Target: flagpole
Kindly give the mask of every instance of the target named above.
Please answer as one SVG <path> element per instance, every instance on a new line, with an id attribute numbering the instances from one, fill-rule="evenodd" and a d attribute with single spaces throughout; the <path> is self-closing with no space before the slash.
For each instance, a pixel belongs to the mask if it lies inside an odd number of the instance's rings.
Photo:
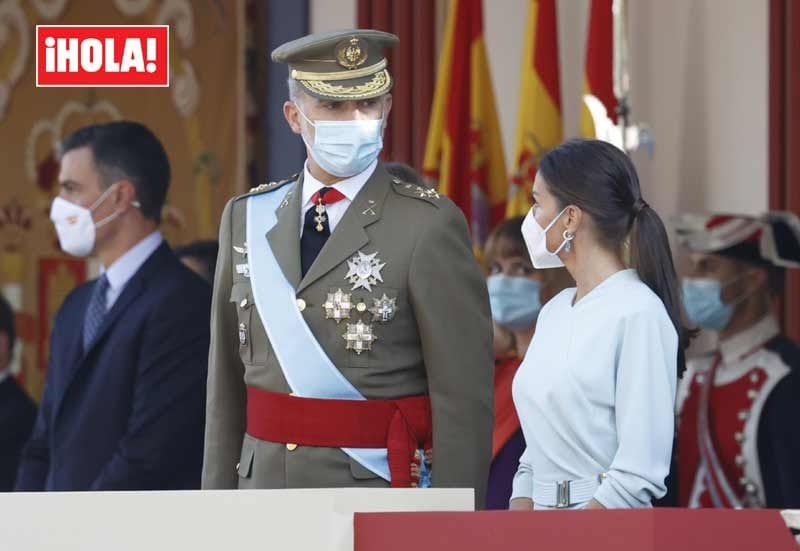
<path id="1" fill-rule="evenodd" d="M 613 144 L 629 154 L 638 149 L 643 148 L 652 156 L 654 146 L 653 137 L 649 127 L 643 123 L 631 123 L 630 90 L 630 70 L 628 22 L 628 0 L 612 0 L 612 75 L 613 93 L 617 101 L 616 113 L 617 117 L 616 123 L 610 118 L 605 105 L 595 96 L 591 94 L 584 95 L 583 100 L 591 115 L 595 131 L 595 137 Z"/>
<path id="2" fill-rule="evenodd" d="M 616 112 L 618 116 L 618 124 L 621 131 L 622 149 L 628 153 L 627 130 L 629 126 L 630 107 L 629 102 L 630 79 L 629 72 L 629 55 L 627 26 L 628 14 L 628 0 L 613 0 L 612 8 L 613 22 L 613 88 L 617 103 Z"/>

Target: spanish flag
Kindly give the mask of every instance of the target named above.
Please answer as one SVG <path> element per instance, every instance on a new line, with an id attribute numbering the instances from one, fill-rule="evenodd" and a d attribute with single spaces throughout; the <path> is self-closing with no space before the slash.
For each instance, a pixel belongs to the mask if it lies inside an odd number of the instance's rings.
<path id="1" fill-rule="evenodd" d="M 463 211 L 469 223 L 476 252 L 480 251 L 491 228 L 504 218 L 508 186 L 502 142 L 483 33 L 482 0 L 452 0 L 440 59 L 423 164 L 424 175 L 435 181 L 439 191 L 452 199 Z"/>
<path id="2" fill-rule="evenodd" d="M 561 105 L 556 4 L 556 0 L 530 0 L 521 71 L 521 85 L 518 112 L 518 125 L 516 134 L 515 167 L 512 174 L 506 216 L 510 217 L 526 214 L 532 205 L 531 191 L 539 162 L 544 155 L 563 140 Z"/>
<path id="3" fill-rule="evenodd" d="M 591 4 L 587 35 L 586 54 L 584 80 L 584 94 L 591 94 L 597 97 L 606 108 L 608 116 L 612 121 L 616 121 L 616 109 L 617 103 L 613 91 L 613 29 L 612 0 L 591 0 Z M 591 116 L 585 104 L 581 101 L 581 107 L 580 128 L 582 136 L 590 138 L 596 137 L 594 126 Z"/>

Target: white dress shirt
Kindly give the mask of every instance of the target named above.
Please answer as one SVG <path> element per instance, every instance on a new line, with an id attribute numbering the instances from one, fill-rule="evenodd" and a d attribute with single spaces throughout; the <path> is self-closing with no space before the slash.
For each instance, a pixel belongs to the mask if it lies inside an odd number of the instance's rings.
<path id="1" fill-rule="evenodd" d="M 678 342 L 677 333 L 662 302 L 654 292 L 640 280 L 635 270 L 623 270 L 611 276 L 573 305 L 576 289 L 566 289 L 546 304 L 539 315 L 535 335 L 513 383 L 513 396 L 527 445 L 515 478 L 512 498 L 532 496 L 534 481 L 544 484 L 570 480 L 596 479 L 606 473 L 593 498 L 608 508 L 649 507 L 653 498 L 661 498 L 666 492 L 665 479 L 669 471 L 674 431 L 674 408 L 676 395 Z"/>
<path id="2" fill-rule="evenodd" d="M 307 161 L 305 165 L 302 194 L 302 205 L 300 215 L 301 219 L 300 225 L 302 237 L 305 216 L 308 210 L 314 206 L 311 199 L 316 192 L 325 187 L 333 187 L 344 195 L 345 199 L 326 206 L 326 213 L 331 234 L 360 190 L 361 190 L 375 170 L 379 161 L 375 160 L 364 171 L 349 178 L 339 181 L 331 186 L 327 186 L 318 180 L 310 173 Z"/>
<path id="3" fill-rule="evenodd" d="M 116 260 L 103 272 L 109 281 L 109 287 L 106 296 L 106 312 L 111 309 L 129 281 L 147 260 L 158 248 L 163 243 L 163 235 L 157 230 L 150 234 Z"/>

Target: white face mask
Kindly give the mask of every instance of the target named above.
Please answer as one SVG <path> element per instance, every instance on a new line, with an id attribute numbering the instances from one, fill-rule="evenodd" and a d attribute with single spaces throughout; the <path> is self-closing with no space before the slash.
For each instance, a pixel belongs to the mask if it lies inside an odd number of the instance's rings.
<path id="1" fill-rule="evenodd" d="M 312 122 L 303 112 L 300 107 L 295 104 L 300 114 L 315 130 L 314 144 L 310 145 L 302 133 L 303 140 L 309 149 L 314 160 L 323 170 L 334 176 L 345 178 L 358 174 L 367 168 L 378 156 L 383 146 L 384 117 L 375 120 L 321 121 Z"/>
<path id="2" fill-rule="evenodd" d="M 116 212 L 95 224 L 92 218 L 92 213 L 105 199 L 116 186 L 112 185 L 88 208 L 70 202 L 60 197 L 55 198 L 51 207 L 50 217 L 55 226 L 61 248 L 66 253 L 79 257 L 86 257 L 94 250 L 96 236 L 96 230 L 117 218 L 120 213 Z"/>
<path id="3" fill-rule="evenodd" d="M 564 265 L 558 254 L 575 236 L 564 233 L 564 239 L 561 244 L 554 252 L 550 252 L 547 248 L 546 236 L 547 232 L 556 222 L 565 211 L 567 206 L 547 225 L 547 227 L 543 229 L 533 215 L 533 209 L 530 209 L 523 222 L 522 227 L 522 232 L 533 266 L 537 269 L 542 269 L 563 267 Z"/>

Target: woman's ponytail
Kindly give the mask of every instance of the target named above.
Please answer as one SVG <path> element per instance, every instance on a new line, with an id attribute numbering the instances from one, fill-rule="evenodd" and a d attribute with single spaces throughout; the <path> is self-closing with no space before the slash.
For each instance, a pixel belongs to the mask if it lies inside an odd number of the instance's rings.
<path id="1" fill-rule="evenodd" d="M 633 222 L 630 235 L 630 256 L 632 266 L 637 270 L 639 277 L 662 301 L 679 337 L 678 366 L 678 376 L 680 377 L 685 369 L 685 350 L 693 334 L 684 324 L 684 320 L 680 288 L 665 227 L 659 215 L 640 198 L 634 203 L 633 214 Z"/>

